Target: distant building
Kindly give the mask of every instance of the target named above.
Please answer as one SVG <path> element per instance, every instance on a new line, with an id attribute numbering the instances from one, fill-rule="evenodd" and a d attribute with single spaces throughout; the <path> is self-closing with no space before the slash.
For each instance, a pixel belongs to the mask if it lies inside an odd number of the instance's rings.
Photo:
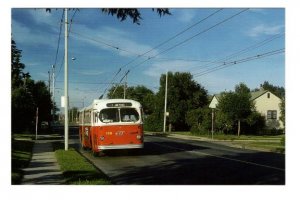
<path id="1" fill-rule="evenodd" d="M 265 118 L 266 120 L 266 126 L 271 129 L 274 128 L 279 129 L 284 128 L 283 125 L 282 121 L 279 120 L 281 116 L 280 107 L 281 101 L 282 103 L 281 99 L 269 91 L 265 90 L 261 90 L 256 92 L 251 92 L 251 99 L 254 103 L 257 112 L 261 113 Z M 218 95 L 214 95 L 209 105 L 209 107 L 214 109 L 216 108 L 218 103 L 221 96 L 220 94 L 216 94 Z"/>

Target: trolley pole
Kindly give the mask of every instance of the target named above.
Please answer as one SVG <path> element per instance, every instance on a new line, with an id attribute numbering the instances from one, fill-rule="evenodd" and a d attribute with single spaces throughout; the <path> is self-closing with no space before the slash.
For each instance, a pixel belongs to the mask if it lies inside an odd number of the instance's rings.
<path id="1" fill-rule="evenodd" d="M 64 127 L 65 145 L 65 151 L 69 150 L 68 149 L 68 134 L 69 130 L 68 117 L 68 106 L 69 108 L 68 101 L 68 10 L 69 9 L 65 8 L 65 57 L 64 82 L 64 107 L 65 118 Z"/>
<path id="2" fill-rule="evenodd" d="M 167 102 L 167 91 L 168 77 L 168 71 L 166 74 L 165 92 L 165 96 L 164 109 L 164 121 L 163 128 L 163 132 L 166 133 L 166 116 Z"/>
<path id="3" fill-rule="evenodd" d="M 127 75 L 129 71 L 125 74 L 124 90 L 124 99 L 126 99 L 126 95 L 127 83 Z"/>
<path id="4" fill-rule="evenodd" d="M 122 81 L 123 79 L 124 78 L 125 78 L 124 89 L 124 100 L 126 98 L 126 94 L 127 84 L 127 76 L 130 71 L 129 69 L 125 74 L 125 76 L 122 76 L 124 77 L 120 80 Z"/>

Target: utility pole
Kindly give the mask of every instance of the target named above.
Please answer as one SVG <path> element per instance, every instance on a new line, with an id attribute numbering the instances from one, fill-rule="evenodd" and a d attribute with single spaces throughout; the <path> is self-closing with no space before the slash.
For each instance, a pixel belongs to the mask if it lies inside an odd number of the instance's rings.
<path id="1" fill-rule="evenodd" d="M 51 81 L 50 75 L 50 71 L 48 71 L 48 86 L 49 94 L 51 95 L 50 81 Z"/>
<path id="2" fill-rule="evenodd" d="M 165 96 L 164 111 L 164 120 L 163 131 L 165 134 L 166 130 L 166 116 L 167 102 L 167 91 L 168 77 L 168 71 L 166 74 L 165 90 Z"/>
<path id="3" fill-rule="evenodd" d="M 38 112 L 38 108 L 37 106 L 36 115 L 36 135 L 35 139 L 37 140 L 38 128 L 38 114 L 39 116 Z"/>
<path id="4" fill-rule="evenodd" d="M 69 98 L 68 97 L 68 10 L 69 9 L 65 8 L 65 57 L 64 82 L 64 99 L 65 105 L 64 109 L 65 117 L 64 127 L 65 145 L 65 151 L 69 150 L 68 149 L 68 135 L 69 130 L 68 117 L 68 106 L 69 108 L 68 102 Z"/>
<path id="5" fill-rule="evenodd" d="M 54 104 L 55 100 L 55 65 L 52 65 L 52 89 L 53 87 L 52 92 L 52 97 L 53 107 L 52 111 L 53 119 L 52 119 L 54 123 L 55 119 L 55 111 L 54 106 L 55 102 Z"/>

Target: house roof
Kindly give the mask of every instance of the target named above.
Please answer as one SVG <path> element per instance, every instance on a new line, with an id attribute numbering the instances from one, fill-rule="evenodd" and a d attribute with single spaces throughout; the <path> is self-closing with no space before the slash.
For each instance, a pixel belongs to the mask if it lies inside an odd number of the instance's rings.
<path id="1" fill-rule="evenodd" d="M 267 90 L 258 90 L 260 91 L 252 92 L 251 91 L 251 96 L 250 100 L 252 101 L 256 99 L 266 93 L 270 91 Z M 221 96 L 221 94 L 216 94 L 212 96 L 215 97 L 216 97 L 217 101 L 218 99 L 218 102 Z"/>
<path id="2" fill-rule="evenodd" d="M 266 90 L 258 90 L 260 91 L 252 92 L 251 93 L 251 99 L 249 100 L 253 100 L 252 101 L 256 99 L 266 93 L 270 91 Z"/>

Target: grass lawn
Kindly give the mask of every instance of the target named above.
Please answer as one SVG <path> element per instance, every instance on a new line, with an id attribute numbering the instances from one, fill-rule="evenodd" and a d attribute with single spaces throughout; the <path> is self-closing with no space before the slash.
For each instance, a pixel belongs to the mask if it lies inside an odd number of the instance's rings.
<path id="1" fill-rule="evenodd" d="M 270 151 L 273 152 L 284 153 L 285 151 L 285 144 L 284 140 L 285 136 L 283 135 L 277 135 L 273 136 L 267 135 L 240 135 L 239 137 L 236 135 L 215 134 L 214 134 L 214 140 L 218 140 L 231 142 L 232 144 L 240 146 L 244 148 L 252 148 Z M 172 132 L 172 134 L 176 134 L 192 136 L 201 137 L 208 139 L 211 139 L 211 134 L 205 134 L 201 135 L 197 134 L 193 134 L 189 132 Z"/>
<path id="2" fill-rule="evenodd" d="M 31 136 L 26 137 L 28 136 L 23 137 L 23 139 L 20 135 L 17 139 L 12 139 L 11 158 L 12 165 L 11 174 L 11 183 L 15 185 L 16 184 L 20 184 L 24 174 L 22 169 L 27 167 L 29 165 L 32 155 L 32 150 L 34 142 L 34 141 L 31 140 Z"/>
<path id="3" fill-rule="evenodd" d="M 82 156 L 78 153 L 75 149 L 71 148 L 67 151 L 65 151 L 62 143 L 53 143 L 54 148 L 55 150 L 55 154 L 59 164 L 64 176 L 67 181 L 67 184 L 74 185 L 107 185 L 111 184 L 111 182 L 105 174 L 100 171 L 96 168 Z"/>

